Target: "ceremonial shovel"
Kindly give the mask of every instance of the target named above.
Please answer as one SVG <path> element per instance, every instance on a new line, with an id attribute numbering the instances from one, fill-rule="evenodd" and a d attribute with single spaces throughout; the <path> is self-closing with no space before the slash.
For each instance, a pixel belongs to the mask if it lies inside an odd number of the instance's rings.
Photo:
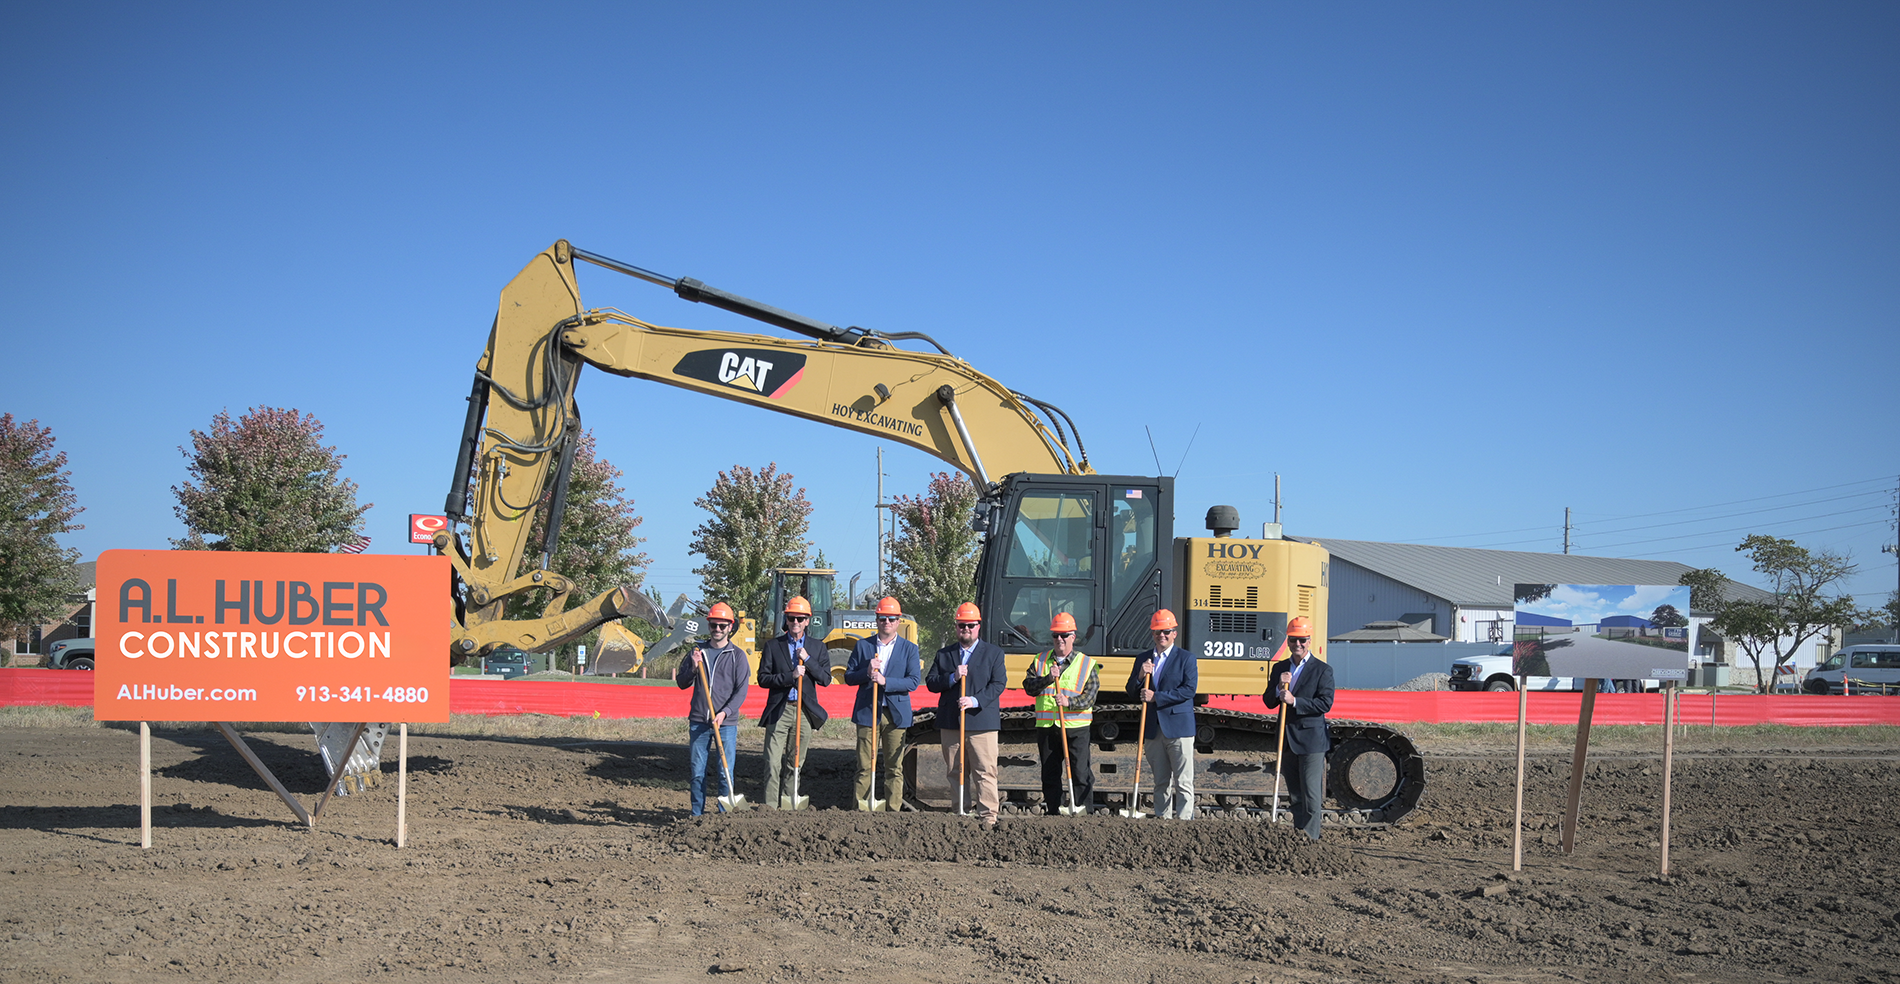
<path id="1" fill-rule="evenodd" d="M 1122 817 L 1141 818 L 1147 815 L 1138 810 L 1139 796 L 1139 781 L 1143 748 L 1145 744 L 1145 729 L 1147 701 L 1144 700 L 1138 732 L 1138 745 L 1134 775 L 1134 780 L 1128 800 L 1128 808 L 1120 811 Z M 1144 674 L 1142 690 L 1150 689 L 1151 674 Z"/>
<path id="2" fill-rule="evenodd" d="M 887 809 L 887 802 L 875 797 L 877 776 L 879 765 L 878 745 L 879 717 L 881 706 L 880 685 L 873 679 L 873 701 L 871 709 L 872 720 L 871 725 L 872 734 L 870 774 L 870 783 L 867 797 L 863 802 L 868 813 Z"/>
<path id="3" fill-rule="evenodd" d="M 797 715 L 795 719 L 795 743 L 793 759 L 793 770 L 790 796 L 781 794 L 778 805 L 780 809 L 796 810 L 807 808 L 809 804 L 809 798 L 800 796 L 798 792 L 800 778 L 802 774 L 802 703 L 804 696 L 802 689 L 803 678 L 802 674 L 795 679 L 795 692 L 799 694 L 800 700 L 792 703 L 790 710 Z M 801 665 L 804 660 L 802 655 L 800 659 Z"/>
<path id="4" fill-rule="evenodd" d="M 1077 804 L 1073 784 L 1073 770 L 1069 752 L 1068 731 L 1059 695 L 1056 707 L 1058 719 L 1058 729 L 1061 736 L 1064 755 L 1065 775 L 1069 805 L 1058 807 L 1059 812 L 1066 817 L 1086 813 L 1086 808 Z M 1061 687 L 1058 682 L 1058 694 Z"/>
<path id="5" fill-rule="evenodd" d="M 722 729 L 716 719 L 711 696 L 712 678 L 708 667 L 705 683 L 706 687 L 705 691 L 709 722 L 712 726 L 715 743 L 717 748 L 728 795 L 716 798 L 719 804 L 726 812 L 731 812 L 745 804 L 745 797 L 734 790 L 732 770 L 723 747 Z"/>

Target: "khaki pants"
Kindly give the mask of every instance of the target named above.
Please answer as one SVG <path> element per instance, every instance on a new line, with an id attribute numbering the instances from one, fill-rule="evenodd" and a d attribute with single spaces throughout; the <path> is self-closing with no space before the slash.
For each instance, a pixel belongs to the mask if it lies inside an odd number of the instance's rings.
<path id="1" fill-rule="evenodd" d="M 881 761 L 884 773 L 877 783 L 875 798 L 886 802 L 889 810 L 901 809 L 904 784 L 899 757 L 904 730 L 893 725 L 887 713 L 877 716 L 876 749 L 877 759 Z M 872 781 L 875 771 L 872 749 L 872 727 L 858 726 L 857 731 L 858 776 L 854 789 L 854 809 L 864 810 L 872 792 Z"/>
<path id="2" fill-rule="evenodd" d="M 970 758 L 967 771 L 963 769 L 960 759 L 959 732 L 954 729 L 942 729 L 940 737 L 946 770 L 946 781 L 951 791 L 951 801 L 954 809 L 958 800 L 957 794 L 960 772 L 965 783 L 963 802 L 966 812 L 974 805 L 980 821 L 993 824 L 998 818 L 1000 803 L 997 779 L 998 735 L 996 731 L 966 732 L 965 737 L 970 749 Z"/>
<path id="3" fill-rule="evenodd" d="M 1163 819 L 1193 819 L 1195 805 L 1193 736 L 1176 739 L 1161 737 L 1147 739 L 1144 751 L 1154 784 L 1154 807 L 1156 815 Z"/>
<path id="4" fill-rule="evenodd" d="M 797 705 L 788 705 L 766 737 L 764 746 L 765 776 L 764 781 L 765 797 L 764 808 L 778 809 L 781 794 L 791 796 L 794 788 L 793 773 L 803 767 L 812 737 L 809 722 L 799 722 L 800 711 Z M 795 736 L 794 727 L 802 728 L 802 734 Z M 800 737 L 801 741 L 795 742 L 794 737 Z"/>

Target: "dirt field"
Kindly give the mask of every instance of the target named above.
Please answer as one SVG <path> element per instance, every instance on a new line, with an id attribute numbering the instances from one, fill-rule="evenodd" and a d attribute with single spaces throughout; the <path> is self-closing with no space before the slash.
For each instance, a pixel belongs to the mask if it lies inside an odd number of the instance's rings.
<path id="1" fill-rule="evenodd" d="M 1395 830 L 1331 829 L 1318 847 L 1257 819 L 1212 817 L 1190 823 L 1011 816 L 989 834 L 944 814 L 863 815 L 842 810 L 852 761 L 841 747 L 813 754 L 815 811 L 686 818 L 684 749 L 672 742 L 417 736 L 410 743 L 410 847 L 396 850 L 393 741 L 382 788 L 332 803 L 316 833 L 303 829 L 213 730 L 164 730 L 154 736 L 155 848 L 138 848 L 135 731 L 87 726 L 0 727 L 0 869 L 7 874 L 0 981 L 462 981 L 870 980 L 1095 982 L 1378 981 L 1900 981 L 1899 738 L 1889 729 L 1856 729 L 1796 743 L 1759 731 L 1701 734 L 1677 759 L 1673 880 L 1656 878 L 1660 760 L 1655 731 L 1613 742 L 1588 776 L 1579 851 L 1566 858 L 1555 841 L 1569 757 L 1554 740 L 1537 746 L 1529 781 L 1526 867 L 1510 878 L 1513 774 L 1505 729 L 1420 739 L 1432 762 L 1425 806 Z M 258 751 L 305 800 L 322 785 L 308 734 L 255 734 Z M 743 742 L 741 790 L 759 796 L 757 728 Z"/>

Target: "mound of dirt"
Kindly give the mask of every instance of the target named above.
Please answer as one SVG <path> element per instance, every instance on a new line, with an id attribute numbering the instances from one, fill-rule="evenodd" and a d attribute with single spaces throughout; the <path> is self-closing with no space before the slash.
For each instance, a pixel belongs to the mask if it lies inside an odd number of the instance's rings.
<path id="1" fill-rule="evenodd" d="M 1131 820 L 1119 817 L 1006 817 L 988 832 L 969 819 L 939 814 L 915 813 L 869 815 L 838 811 L 749 811 L 725 815 L 710 814 L 680 821 L 666 831 L 668 847 L 722 859 L 770 862 L 936 861 L 1065 868 L 1151 869 L 1315 876 L 1348 874 L 1359 866 L 1358 854 L 1336 840 L 1313 844 L 1291 827 L 1249 822 Z"/>

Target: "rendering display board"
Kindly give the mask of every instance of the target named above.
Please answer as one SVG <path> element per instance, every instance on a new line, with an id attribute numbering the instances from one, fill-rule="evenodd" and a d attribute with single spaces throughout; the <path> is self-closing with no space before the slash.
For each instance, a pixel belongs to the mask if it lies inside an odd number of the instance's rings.
<path id="1" fill-rule="evenodd" d="M 1694 629 L 1688 616 L 1690 591 L 1688 586 L 1520 584 L 1515 585 L 1514 671 L 1521 676 L 1680 680 L 1688 668 Z"/>
<path id="2" fill-rule="evenodd" d="M 97 570 L 95 708 L 96 720 L 333 721 L 447 722 L 449 717 L 450 568 L 446 557 L 207 551 L 109 550 L 100 556 Z"/>

